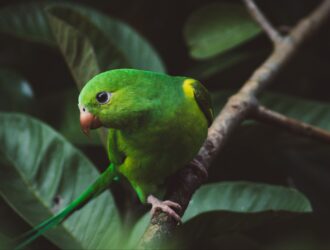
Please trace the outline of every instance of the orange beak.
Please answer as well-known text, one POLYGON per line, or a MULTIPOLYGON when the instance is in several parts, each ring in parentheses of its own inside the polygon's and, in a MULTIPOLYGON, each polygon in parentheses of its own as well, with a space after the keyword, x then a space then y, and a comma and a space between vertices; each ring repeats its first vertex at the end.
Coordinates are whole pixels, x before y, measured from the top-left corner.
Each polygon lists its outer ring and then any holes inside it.
POLYGON ((81 109, 80 110, 80 122, 81 128, 84 133, 84 134, 89 135, 89 133, 90 129, 94 129, 98 128, 102 126, 102 124, 98 118, 92 114, 85 110, 87 109, 83 108, 81 109))

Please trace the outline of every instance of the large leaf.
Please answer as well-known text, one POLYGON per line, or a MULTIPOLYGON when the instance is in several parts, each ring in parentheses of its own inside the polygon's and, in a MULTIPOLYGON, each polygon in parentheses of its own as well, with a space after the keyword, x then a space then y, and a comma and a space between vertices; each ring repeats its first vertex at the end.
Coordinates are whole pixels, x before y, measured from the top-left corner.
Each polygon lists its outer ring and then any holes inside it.
POLYGON ((7 33, 11 34, 20 38, 53 46, 57 45, 56 44, 52 36, 51 31, 48 24, 46 20, 46 14, 42 9, 47 5, 44 3, 29 3, 27 4, 17 4, 13 5, 0 9, 0 32, 7 33))
POLYGON ((260 28, 250 17, 244 6, 236 3, 212 3, 193 13, 186 22, 184 29, 184 36, 190 51, 191 56, 197 59, 204 59, 209 58, 235 47, 249 40, 255 36, 260 32, 260 28))
MULTIPOLYGON (((1 142, 0 153, 1 174, 0 179, 0 193, 12 207, 27 221, 32 225, 39 223, 46 218, 59 211, 80 195, 99 175, 90 161, 86 158, 60 135, 44 124, 27 116, 19 114, 3 113, 0 117, 1 128, 0 133, 1 142)), ((88 249, 111 249, 118 248, 119 235, 121 231, 121 225, 118 212, 110 192, 106 192, 77 212, 60 226, 45 234, 52 242, 61 248, 88 249)))
POLYGON ((147 228, 150 222, 151 218, 151 214, 149 212, 145 214, 135 223, 135 224, 130 233, 130 237, 128 239, 127 244, 127 248, 130 249, 134 249, 138 245, 140 240, 147 228))
POLYGON ((264 184, 260 184, 245 182, 224 182, 222 183, 215 183, 202 186, 194 195, 191 200, 188 208, 184 215, 183 220, 186 221, 201 213, 212 211, 217 211, 222 210, 226 211, 246 213, 268 211, 277 211, 306 212, 311 212, 311 207, 309 202, 301 193, 296 190, 283 187, 264 184))
MULTIPOLYGON (((9 247, 20 234, 25 231, 28 231, 30 228, 29 224, 22 219, 15 211, 14 209, 9 206, 0 195, 0 222, 1 220, 0 227, 0 249, 12 249, 14 246, 9 247)), ((42 248, 49 249, 53 249, 56 247, 43 237, 37 241, 31 243, 30 249, 38 249, 42 248)))
MULTIPOLYGON (((177 230, 173 241, 169 243, 171 248, 186 249, 245 249, 270 249, 262 246, 265 240, 263 237, 271 235, 281 236, 283 241, 287 235, 283 235, 286 226, 291 225, 293 220, 304 220, 311 215, 308 213, 297 213, 280 211, 278 212, 261 212, 248 214, 246 213, 239 213, 224 211, 213 211, 195 217, 184 224, 177 230), (275 228, 279 223, 283 227, 281 232, 281 228, 275 228), (265 230, 268 234, 264 234, 265 230)), ((300 231, 302 228, 291 228, 292 232, 293 230, 300 231)), ((302 225, 306 228, 308 228, 308 224, 306 223, 302 225)), ((278 249, 292 249, 290 248, 275 248, 278 249)), ((273 243, 277 241, 275 237, 273 239, 273 243)))
MULTIPOLYGON (((112 66, 118 66, 152 70, 161 72, 165 71, 164 66, 156 51, 152 47, 145 39, 132 28, 123 22, 104 15, 90 8, 70 3, 26 3, 22 4, 17 4, 0 9, 0 32, 9 33, 20 38, 42 43, 53 46, 56 45, 53 34, 46 15, 45 10, 51 6, 53 7, 54 15, 59 18, 63 18, 69 25, 78 26, 74 27, 81 32, 83 36, 88 37, 98 56, 103 58, 98 58, 101 62, 101 70, 109 69, 112 66), (100 41, 97 39, 101 33, 100 41), (124 64, 117 64, 119 62, 124 64)), ((86 46, 86 42, 82 41, 83 45, 78 46, 86 46)), ((60 41, 64 43, 69 43, 69 41, 60 41)), ((85 52, 90 53, 87 48, 85 52)), ((79 59, 83 56, 79 54, 79 59)), ((75 44, 73 40, 71 44, 75 44)), ((72 47, 73 51, 76 48, 72 47)))
POLYGON ((48 9, 50 24, 59 46, 77 82, 81 85, 83 84, 98 72, 114 68, 125 67, 131 68, 146 69, 157 71, 164 71, 161 61, 146 41, 126 25, 87 8, 59 5, 61 6, 54 6, 48 9))
POLYGON ((120 67, 122 63, 121 59, 118 60, 118 50, 111 50, 110 46, 106 46, 107 42, 103 34, 97 29, 91 28, 92 24, 83 16, 78 13, 70 11, 70 9, 65 9, 61 12, 61 8, 52 7, 52 8, 48 10, 49 21, 55 37, 69 67, 73 76, 74 77, 79 89, 82 89, 85 83, 94 76, 102 71, 99 61, 91 40, 84 34, 88 32, 93 32, 95 37, 99 37, 98 42, 95 46, 99 48, 100 55, 108 55, 111 59, 112 67, 120 67), (83 25, 84 30, 80 31, 67 21, 62 19, 62 12, 64 16, 68 15, 72 20, 71 22, 77 22, 76 25, 79 23, 79 19, 84 20, 83 25))
MULTIPOLYGON (((91 22, 95 25, 95 27, 102 31, 108 39, 108 45, 113 49, 117 48, 120 52, 122 57, 126 58, 128 64, 124 67, 129 67, 154 71, 159 72, 165 72, 165 67, 161 59, 153 47, 149 44, 147 40, 131 27, 124 23, 118 20, 109 17, 91 9, 85 8, 75 8, 74 10, 88 17, 91 22)), ((105 55, 103 55, 107 64, 109 64, 109 58, 105 55)), ((79 26, 74 26, 80 30, 83 24, 79 23, 79 26)), ((89 37, 92 41, 90 34, 89 33, 89 37)), ((98 49, 95 45, 96 51, 98 49)))
POLYGON ((193 196, 186 212, 183 218, 185 222, 182 227, 178 229, 176 243, 180 243, 184 242, 184 247, 197 249, 204 244, 209 248, 231 246, 231 249, 248 249, 255 248, 259 245, 253 240, 241 233, 261 227, 270 223, 275 220, 278 222, 293 218, 304 213, 312 211, 309 201, 302 194, 295 190, 283 187, 246 182, 224 182, 205 185, 200 188, 193 196), (204 239, 215 238, 212 242, 204 239), (249 247, 243 248, 246 243, 249 247))

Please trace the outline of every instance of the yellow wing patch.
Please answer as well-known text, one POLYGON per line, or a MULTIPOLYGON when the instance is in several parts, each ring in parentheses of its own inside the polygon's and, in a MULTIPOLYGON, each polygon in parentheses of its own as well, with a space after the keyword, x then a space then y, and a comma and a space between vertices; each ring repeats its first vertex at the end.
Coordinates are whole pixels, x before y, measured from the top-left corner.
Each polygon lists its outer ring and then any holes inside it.
POLYGON ((186 97, 193 98, 194 98, 194 89, 191 84, 195 82, 195 80, 193 79, 186 79, 186 81, 185 79, 183 83, 182 87, 183 85, 183 90, 186 96, 186 97))

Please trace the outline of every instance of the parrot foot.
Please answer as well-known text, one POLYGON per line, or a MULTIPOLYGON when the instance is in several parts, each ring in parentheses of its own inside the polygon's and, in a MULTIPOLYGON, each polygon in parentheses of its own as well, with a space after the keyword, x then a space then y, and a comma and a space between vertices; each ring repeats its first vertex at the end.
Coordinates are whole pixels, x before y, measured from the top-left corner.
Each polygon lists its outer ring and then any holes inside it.
POLYGON ((153 216, 157 210, 160 210, 167 214, 178 222, 181 223, 181 217, 175 211, 175 210, 180 211, 182 210, 181 206, 179 204, 169 200, 162 201, 158 199, 152 195, 149 195, 147 199, 147 202, 152 205, 151 214, 153 216))

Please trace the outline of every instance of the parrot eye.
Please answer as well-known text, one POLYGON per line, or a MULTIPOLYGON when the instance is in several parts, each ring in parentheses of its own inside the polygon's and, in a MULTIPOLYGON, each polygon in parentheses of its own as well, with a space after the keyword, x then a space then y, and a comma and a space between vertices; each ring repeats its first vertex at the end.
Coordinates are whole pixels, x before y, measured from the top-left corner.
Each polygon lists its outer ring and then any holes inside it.
POLYGON ((96 96, 96 100, 101 104, 105 104, 109 102, 111 95, 111 93, 107 92, 102 91, 104 92, 99 92, 96 96))

